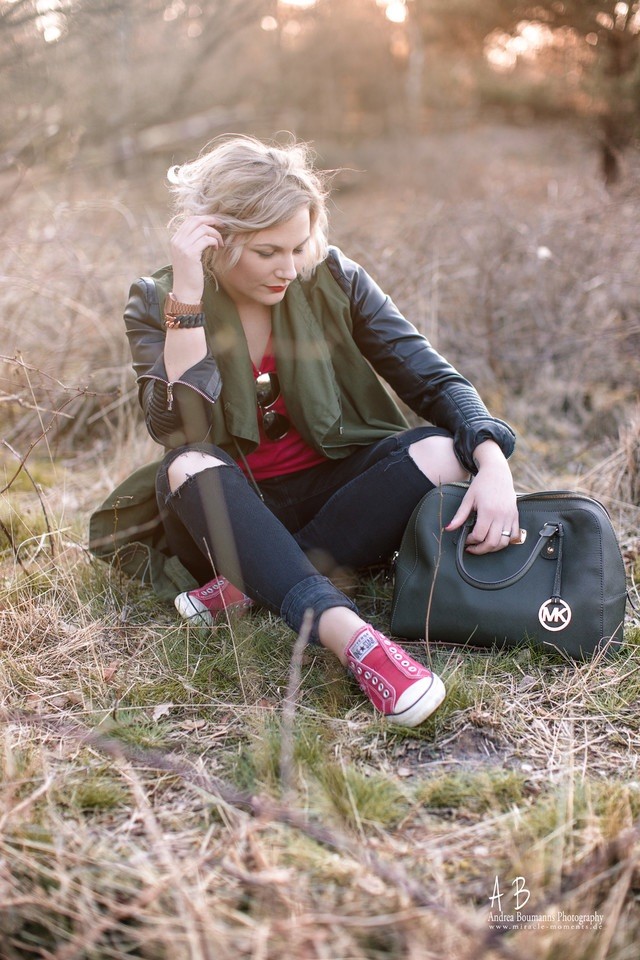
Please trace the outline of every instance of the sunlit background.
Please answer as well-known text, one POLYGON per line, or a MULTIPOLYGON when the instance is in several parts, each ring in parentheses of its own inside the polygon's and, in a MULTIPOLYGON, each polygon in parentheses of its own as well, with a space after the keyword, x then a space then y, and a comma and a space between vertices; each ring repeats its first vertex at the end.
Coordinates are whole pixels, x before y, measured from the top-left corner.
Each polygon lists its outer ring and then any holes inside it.
POLYGON ((506 3, 502 0, 268 0, 130 0, 0 0, 0 65, 4 94, 1 102, 3 167, 41 162, 123 164, 131 174, 141 157, 178 149, 226 129, 249 130, 263 136, 285 128, 303 137, 343 142, 364 138, 420 134, 439 125, 492 115, 519 122, 558 118, 580 122, 603 147, 613 170, 618 153, 637 142, 640 109, 639 2, 537 0, 506 3))

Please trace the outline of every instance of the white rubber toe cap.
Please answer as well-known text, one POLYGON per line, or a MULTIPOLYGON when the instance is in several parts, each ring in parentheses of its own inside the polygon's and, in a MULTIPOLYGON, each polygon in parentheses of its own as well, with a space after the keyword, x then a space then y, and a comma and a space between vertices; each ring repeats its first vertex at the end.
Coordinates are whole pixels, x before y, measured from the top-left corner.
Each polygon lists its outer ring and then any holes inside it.
POLYGON ((417 726, 436 710, 445 698, 446 692, 443 682, 437 675, 433 674, 431 676, 420 679, 402 694, 396 705, 394 713, 388 715, 388 720, 397 724, 409 727, 417 726))
POLYGON ((192 597, 186 592, 178 595, 174 601, 176 608, 182 617, 189 620, 193 625, 198 626, 210 627, 214 625, 214 620, 210 612, 204 604, 196 598, 192 597))

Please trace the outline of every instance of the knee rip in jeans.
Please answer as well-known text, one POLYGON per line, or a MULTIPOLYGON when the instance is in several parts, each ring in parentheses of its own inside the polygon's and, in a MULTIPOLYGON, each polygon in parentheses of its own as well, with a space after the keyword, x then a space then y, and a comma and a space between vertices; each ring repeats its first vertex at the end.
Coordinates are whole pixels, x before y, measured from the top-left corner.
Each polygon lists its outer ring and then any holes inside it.
POLYGON ((468 479, 468 473, 458 460, 455 454, 452 440, 448 437, 432 436, 416 441, 407 448, 407 453, 427 479, 436 485, 443 483, 464 481, 468 479))
POLYGON ((224 462, 211 455, 197 452, 179 454, 169 465, 167 469, 167 476, 171 495, 179 492, 184 485, 193 479, 197 474, 209 469, 213 469, 223 466, 228 466, 224 462))
POLYGON ((385 473, 394 466, 399 465, 409 459, 412 459, 409 452, 409 447, 404 447, 404 446, 392 451, 387 458, 387 462, 384 466, 384 471, 385 473))

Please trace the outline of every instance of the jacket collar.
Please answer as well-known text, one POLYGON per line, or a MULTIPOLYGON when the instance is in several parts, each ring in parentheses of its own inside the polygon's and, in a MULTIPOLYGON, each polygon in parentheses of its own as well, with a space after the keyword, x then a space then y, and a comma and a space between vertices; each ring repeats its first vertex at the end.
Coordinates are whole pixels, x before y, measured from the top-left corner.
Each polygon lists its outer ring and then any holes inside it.
MULTIPOLYGON (((289 286, 283 300, 272 308, 273 345, 279 377, 288 411, 307 442, 317 442, 335 428, 341 413, 339 394, 328 345, 321 324, 311 308, 300 280, 295 280, 289 286)), ((215 289, 212 283, 206 282, 203 300, 209 341, 220 368, 223 386, 221 395, 228 430, 233 436, 257 443, 259 438, 253 372, 247 342, 235 304, 223 289, 215 289)))

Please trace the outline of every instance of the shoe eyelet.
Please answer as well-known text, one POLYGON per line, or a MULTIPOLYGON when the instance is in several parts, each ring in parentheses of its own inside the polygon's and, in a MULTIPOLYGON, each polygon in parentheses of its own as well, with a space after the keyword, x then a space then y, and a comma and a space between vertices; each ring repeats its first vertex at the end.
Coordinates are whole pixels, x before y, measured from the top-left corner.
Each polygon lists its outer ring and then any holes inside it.
POLYGON ((408 667, 410 664, 408 660, 404 659, 401 661, 401 665, 404 667, 408 667))
POLYGON ((362 673, 363 672, 361 667, 357 667, 357 672, 360 676, 362 673))
POLYGON ((402 654, 398 653, 395 653, 394 658, 395 660, 400 661, 402 660, 402 654))
POLYGON ((385 690, 383 694, 383 695, 385 698, 389 698, 390 694, 391 693, 387 690, 385 690))
POLYGON ((418 669, 415 665, 413 665, 409 667, 409 671, 413 673, 417 672, 417 668, 418 669))
POLYGON ((366 671, 365 674, 365 678, 368 680, 372 679, 371 678, 371 673, 368 671, 366 671))

